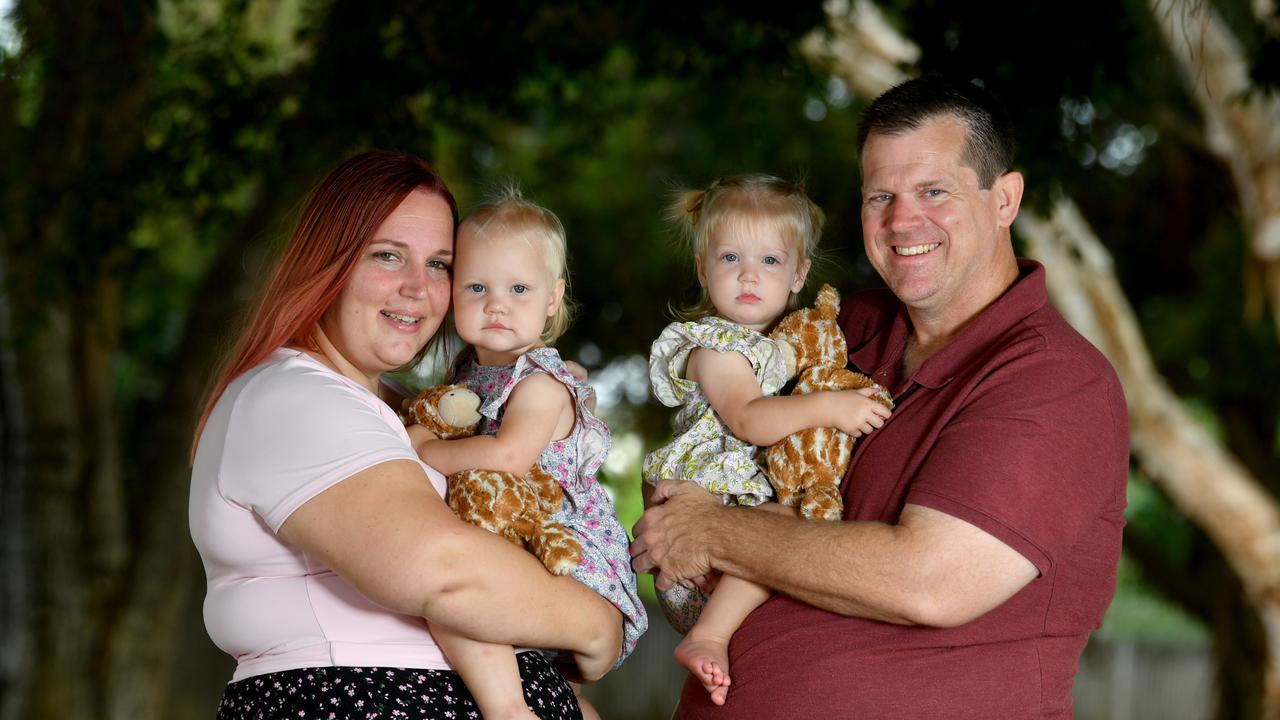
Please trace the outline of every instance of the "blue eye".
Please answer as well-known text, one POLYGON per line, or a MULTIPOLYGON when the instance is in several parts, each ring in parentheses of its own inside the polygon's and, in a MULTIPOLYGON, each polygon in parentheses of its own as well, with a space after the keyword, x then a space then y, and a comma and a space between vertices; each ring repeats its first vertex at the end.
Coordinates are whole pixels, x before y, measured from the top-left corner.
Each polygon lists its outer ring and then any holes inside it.
POLYGON ((451 271, 451 266, 445 261, 437 259, 429 261, 428 260, 427 267, 431 269, 444 271, 446 273, 451 271))
POLYGON ((738 262, 738 255, 735 253, 727 253, 722 256, 722 259, 726 262, 738 262))
POLYGON ((762 260, 763 264, 771 266, 780 264, 781 261, 775 257, 771 256, 765 256, 762 260))
POLYGON ((468 285, 466 289, 470 292, 477 294, 482 294, 486 288, 481 284, 477 283, 473 283, 468 285))
POLYGON ((945 194, 945 191, 940 189, 934 188, 930 188, 924 192, 926 197, 935 198, 940 197, 945 194))
POLYGON ((395 261, 399 258, 394 252, 386 250, 382 250, 373 252, 373 257, 379 260, 389 262, 395 261))
POLYGON ((527 286, 521 284, 517 284, 512 287, 512 292, 517 295, 521 295, 525 294, 528 290, 527 286))

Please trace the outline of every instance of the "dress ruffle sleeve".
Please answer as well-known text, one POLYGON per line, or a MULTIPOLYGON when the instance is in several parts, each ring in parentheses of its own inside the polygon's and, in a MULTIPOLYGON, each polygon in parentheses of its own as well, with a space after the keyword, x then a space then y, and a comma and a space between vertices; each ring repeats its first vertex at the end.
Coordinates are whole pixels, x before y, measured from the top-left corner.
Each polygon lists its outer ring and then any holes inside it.
POLYGON ((645 458, 642 473, 647 481, 654 483, 664 480, 691 480, 721 496, 728 503, 755 505, 772 497, 772 489, 757 461, 758 448, 734 436, 714 411, 696 383, 686 379, 685 373, 690 353, 697 347, 742 354, 750 363, 763 394, 774 394, 786 383, 787 373, 782 353, 774 342, 757 332, 718 317, 709 317, 693 322, 677 322, 667 326, 651 347, 650 378, 655 396, 665 405, 682 407, 676 416, 674 437, 671 443, 650 453, 645 458))
POLYGON ((544 372, 553 376, 567 388, 573 397, 577 424, 580 429, 578 440, 579 477, 593 482, 598 470, 607 457, 611 444, 611 433, 607 425, 593 414, 584 411, 588 399, 595 396, 595 391, 591 386, 578 380, 567 370, 556 349, 543 347, 530 351, 518 358, 508 380, 479 410, 481 416, 497 420, 511 393, 520 380, 535 372, 544 372))
POLYGON ((769 395, 776 393, 788 380, 785 362, 777 344, 761 334, 721 318, 714 316, 691 322, 678 322, 669 324, 651 346, 649 369, 651 386, 657 399, 668 407, 677 407, 684 403, 697 388, 697 384, 685 378, 685 372, 690 352, 699 347, 724 352, 739 352, 748 359, 761 385, 762 394, 769 395))

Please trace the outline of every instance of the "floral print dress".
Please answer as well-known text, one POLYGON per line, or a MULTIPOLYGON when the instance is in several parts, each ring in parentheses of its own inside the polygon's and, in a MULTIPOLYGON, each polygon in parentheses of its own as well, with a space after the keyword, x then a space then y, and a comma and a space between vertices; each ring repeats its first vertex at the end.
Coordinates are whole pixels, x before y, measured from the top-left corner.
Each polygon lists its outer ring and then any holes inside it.
MULTIPOLYGON (((696 347, 742 354, 750 363, 764 395, 774 395, 787 381, 785 362, 777 345, 762 334, 719 317, 712 316, 691 322, 678 322, 668 325, 652 345, 649 364, 651 386, 656 397, 666 406, 677 407, 673 441, 646 455, 642 468, 643 479, 652 485, 665 480, 685 480, 695 482, 723 499, 724 503, 755 506, 770 499, 774 493, 761 463, 759 448, 734 436, 716 413, 696 383, 684 377, 689 355, 696 347)), ((659 592, 660 605, 671 625, 684 634, 696 621, 707 598, 699 591, 676 585, 669 590, 659 592)))
POLYGON ((647 614, 637 592, 635 574, 631 567, 628 537, 617 517, 612 498, 595 477, 611 447, 610 429, 587 408, 586 401, 595 394, 591 387, 572 376, 554 348, 537 348, 523 355, 512 365, 488 366, 478 364, 472 351, 460 361, 450 382, 465 384, 481 398, 479 433, 493 435, 500 427, 508 399, 519 382, 533 373, 547 373, 569 389, 575 406, 576 422, 568 437, 550 442, 538 460, 539 465, 559 482, 565 494, 564 504, 552 519, 564 524, 583 545, 583 559, 571 576, 607 599, 620 609, 624 620, 622 653, 618 665, 629 655, 648 626, 647 614))
POLYGON ((759 448, 734 436, 714 411, 696 383, 685 378, 684 374, 690 353, 697 348, 740 353, 749 361, 764 394, 771 395, 777 392, 787 381, 784 359, 775 343, 759 333, 727 320, 712 316, 693 322, 679 322, 670 324, 652 345, 649 363, 651 384, 655 395, 665 406, 681 408, 676 417, 673 441, 645 456, 642 472, 644 479, 652 484, 665 480, 690 480, 723 497, 726 504, 757 505, 771 498, 773 492, 766 475, 758 462, 759 448))

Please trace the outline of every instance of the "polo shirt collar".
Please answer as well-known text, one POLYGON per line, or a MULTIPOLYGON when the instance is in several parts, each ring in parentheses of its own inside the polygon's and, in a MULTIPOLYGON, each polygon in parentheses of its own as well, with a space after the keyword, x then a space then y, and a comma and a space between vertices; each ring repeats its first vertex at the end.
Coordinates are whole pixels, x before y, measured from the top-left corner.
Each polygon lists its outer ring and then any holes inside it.
MULTIPOLYGON (((983 352, 1012 326, 1041 308, 1047 301, 1043 266, 1036 261, 1019 258, 1019 278, 996 301, 977 316, 945 347, 925 361, 909 381, 933 389, 941 388, 976 361, 976 356, 983 352)), ((897 314, 887 328, 888 338, 883 344, 872 341, 850 354, 856 366, 864 368, 882 367, 886 361, 896 363, 892 376, 897 376, 910 328, 909 318, 905 306, 899 303, 897 314), (884 354, 877 353, 876 349, 882 349, 884 354)))

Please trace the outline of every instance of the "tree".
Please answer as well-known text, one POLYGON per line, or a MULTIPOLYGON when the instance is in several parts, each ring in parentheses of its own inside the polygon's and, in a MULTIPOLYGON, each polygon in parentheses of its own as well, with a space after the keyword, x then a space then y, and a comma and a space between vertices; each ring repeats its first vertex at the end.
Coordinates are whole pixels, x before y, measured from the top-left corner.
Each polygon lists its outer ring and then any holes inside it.
POLYGON ((194 607, 189 589, 199 578, 185 523, 190 438, 209 375, 287 221, 288 210, 323 171, 357 148, 394 146, 428 156, 445 128, 468 138, 470 122, 521 113, 519 93, 535 80, 551 96, 563 93, 618 47, 629 48, 643 75, 711 75, 787 56, 789 40, 818 21, 818 7, 754 12, 712 3, 693 19, 676 8, 640 5, 624 8, 547 3, 498 12, 419 1, 378 8, 349 0, 273 3, 244 0, 216 3, 122 0, 88 12, 73 3, 22 1, 12 11, 21 44, 0 57, 0 145, 6 159, 0 184, 5 211, 0 221, 0 395, 2 414, 3 627, 7 651, 2 669, 3 717, 158 717, 176 714, 165 707, 181 630, 194 607))
MULTIPOLYGON (((307 188, 346 154, 369 147, 400 148, 433 159, 466 204, 484 184, 513 176, 562 216, 569 231, 574 292, 585 310, 562 346, 570 354, 593 348, 600 361, 644 352, 664 323, 664 306, 687 296, 692 277, 660 216, 671 187, 753 169, 801 176, 830 219, 817 280, 862 287, 876 281, 858 246, 854 143, 858 107, 906 73, 940 70, 983 79, 1014 111, 1029 189, 1026 210, 1056 219, 1054 238, 1090 236, 1064 228, 1058 200, 1070 198, 1104 242, 1111 271, 1142 333, 1130 356, 1150 358, 1148 378, 1163 384, 1172 409, 1134 414, 1203 428, 1198 463, 1232 457, 1250 524, 1216 523, 1214 509, 1232 501, 1224 473, 1184 494, 1172 474, 1193 468, 1167 451, 1135 445, 1135 485, 1155 487, 1158 502, 1131 515, 1125 548, 1151 584, 1211 627, 1220 664, 1222 718, 1259 716, 1269 628, 1258 615, 1276 587, 1261 574, 1280 480, 1279 395, 1277 342, 1273 242, 1275 90, 1279 77, 1275 7, 1259 0, 1199 3, 1219 10, 1237 41, 1230 72, 1193 69, 1210 41, 1160 24, 1200 16, 1138 0, 975 5, 930 0, 836 3, 803 3, 765 10, 734 3, 561 3, 515 4, 502 13, 421 0, 375 5, 342 0, 117 0, 88 11, 62 0, 18 0, 12 14, 19 41, 0 50, 0 338, 0 609, 0 717, 207 717, 180 701, 186 629, 199 634, 199 570, 184 524, 190 436, 207 377, 307 188), (1255 528, 1252 556, 1232 551, 1241 528, 1255 528), (1188 52, 1168 49, 1180 34, 1192 37, 1188 52)), ((654 444, 665 429, 666 411, 641 405, 633 413, 654 444)), ((1035 226, 1025 221, 1016 232, 1031 249, 1035 226)), ((1067 299, 1058 295, 1063 311, 1096 306, 1067 299)), ((1105 318, 1121 317, 1114 297, 1105 318)))

